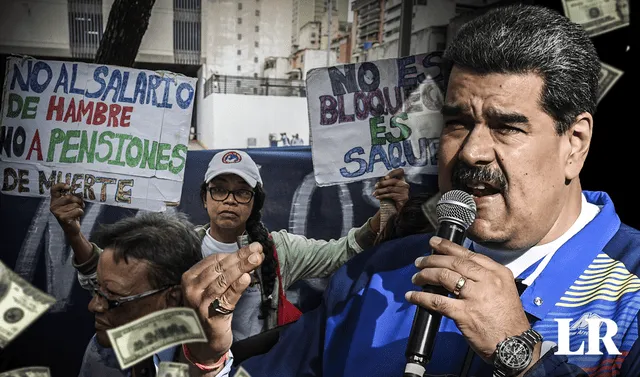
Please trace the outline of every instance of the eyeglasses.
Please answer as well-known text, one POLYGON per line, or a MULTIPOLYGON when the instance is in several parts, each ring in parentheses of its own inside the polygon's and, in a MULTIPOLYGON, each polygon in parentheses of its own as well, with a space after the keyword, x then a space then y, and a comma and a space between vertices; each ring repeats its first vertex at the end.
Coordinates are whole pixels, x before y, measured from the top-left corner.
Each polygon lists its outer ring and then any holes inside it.
POLYGON ((165 287, 144 292, 139 294, 123 297, 116 299, 109 299, 104 293, 100 291, 98 287, 93 287, 93 293, 94 297, 97 295, 104 299, 108 305, 108 310, 116 308, 124 304, 125 303, 130 302, 159 293, 173 287, 172 286, 165 287))
POLYGON ((218 201, 220 202, 225 201, 231 193, 234 198, 238 203, 242 204, 246 204, 250 202, 254 196, 254 192, 250 190, 245 189, 241 189, 230 191, 223 188, 213 187, 208 188, 211 197, 214 201, 218 201))

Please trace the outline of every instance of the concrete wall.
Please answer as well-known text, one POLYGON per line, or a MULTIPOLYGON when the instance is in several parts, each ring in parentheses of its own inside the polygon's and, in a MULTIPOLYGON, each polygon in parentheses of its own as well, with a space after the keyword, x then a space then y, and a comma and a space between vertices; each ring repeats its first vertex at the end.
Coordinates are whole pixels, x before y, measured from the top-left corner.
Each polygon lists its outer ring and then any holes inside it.
POLYGON ((257 139, 256 147, 269 147, 269 134, 286 132, 289 137, 297 133, 308 145, 309 137, 309 126, 307 104, 306 98, 296 97, 270 96, 260 96, 225 94, 218 94, 214 93, 200 100, 198 115, 198 140, 208 149, 239 148, 247 148, 247 139, 252 137, 257 139))

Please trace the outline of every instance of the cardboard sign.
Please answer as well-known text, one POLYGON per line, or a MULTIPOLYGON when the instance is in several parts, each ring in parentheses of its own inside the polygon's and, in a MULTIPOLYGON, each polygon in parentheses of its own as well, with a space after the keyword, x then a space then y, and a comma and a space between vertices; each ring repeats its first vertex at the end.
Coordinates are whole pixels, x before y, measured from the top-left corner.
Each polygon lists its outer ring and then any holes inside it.
POLYGON ((10 57, 7 62, 0 121, 0 169, 2 173, 2 193, 11 195, 48 196, 50 187, 56 183, 65 182, 71 186, 70 194, 80 195, 87 201, 140 209, 163 210, 166 203, 176 203, 180 200, 195 91, 196 79, 181 76, 171 73, 75 62, 48 61, 10 57))

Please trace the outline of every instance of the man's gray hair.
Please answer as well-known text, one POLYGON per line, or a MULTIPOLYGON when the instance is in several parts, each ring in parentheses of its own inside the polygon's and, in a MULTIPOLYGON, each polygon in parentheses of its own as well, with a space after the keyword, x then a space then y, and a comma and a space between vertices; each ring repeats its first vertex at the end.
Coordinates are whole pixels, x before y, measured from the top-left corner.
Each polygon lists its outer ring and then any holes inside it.
POLYGON ((128 257, 146 261, 149 265, 149 282, 155 289, 180 284, 182 274, 202 259, 201 242, 191 223, 187 219, 186 215, 178 212, 170 214, 149 212, 135 217, 128 217, 120 220, 113 224, 103 226, 93 237, 100 247, 114 249, 114 257, 117 263, 121 259, 128 263, 128 257))
POLYGON ((583 112, 594 114, 596 110, 600 64, 594 45, 583 28, 553 10, 538 6, 526 5, 512 5, 493 9, 463 25, 443 54, 449 70, 454 66, 481 74, 496 73, 519 74, 536 73, 544 80, 541 99, 542 108, 556 121, 556 132, 563 135, 573 123, 577 115, 583 112))

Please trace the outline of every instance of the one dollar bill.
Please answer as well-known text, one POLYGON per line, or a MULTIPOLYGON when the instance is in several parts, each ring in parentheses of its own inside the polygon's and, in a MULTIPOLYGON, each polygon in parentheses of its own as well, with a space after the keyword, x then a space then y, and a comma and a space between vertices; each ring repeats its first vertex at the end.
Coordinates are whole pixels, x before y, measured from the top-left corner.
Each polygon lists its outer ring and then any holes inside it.
POLYGON ((39 290, 20 277, 0 261, 0 348, 4 348, 25 329, 46 311, 55 303, 55 299, 39 290))
POLYGON ((606 33, 619 28, 629 26, 629 0, 562 0, 565 15, 572 21, 582 26, 587 32, 590 37, 606 33))
POLYGON ((160 362, 157 375, 159 377, 189 377, 189 365, 183 363, 169 362, 160 362))
POLYGON ((616 82, 623 74, 624 72, 618 69, 607 64, 601 62, 601 68, 598 83, 598 95, 597 102, 599 103, 602 99, 616 82))
POLYGON ((50 372, 49 368, 45 367, 27 367, 0 373, 0 377, 50 377, 50 372))
POLYGON ((149 314, 128 324, 106 331, 121 368, 125 369, 132 366, 154 354, 183 343, 198 342, 203 342, 207 340, 197 315, 192 308, 171 308, 149 314))

